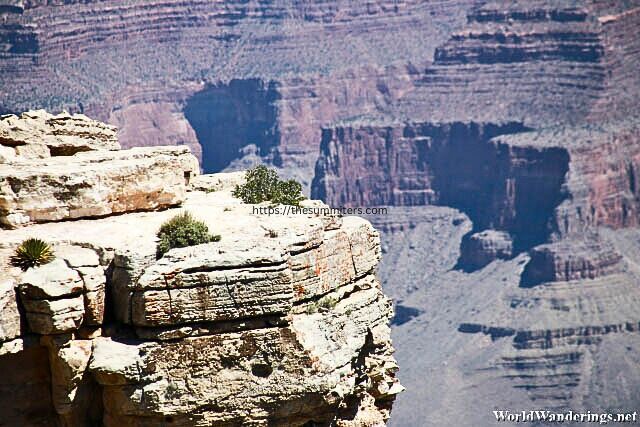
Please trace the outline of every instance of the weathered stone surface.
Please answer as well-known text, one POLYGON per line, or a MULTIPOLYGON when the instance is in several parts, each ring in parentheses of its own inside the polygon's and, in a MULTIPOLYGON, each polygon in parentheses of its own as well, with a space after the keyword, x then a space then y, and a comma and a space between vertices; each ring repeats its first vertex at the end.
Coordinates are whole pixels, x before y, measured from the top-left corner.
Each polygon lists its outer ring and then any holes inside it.
POLYGON ((106 275, 103 267, 78 267, 78 271, 82 279, 84 286, 83 293, 85 314, 84 317, 84 325, 97 326, 102 324, 105 310, 106 282, 106 275))
POLYGON ((12 340, 18 337, 21 333, 20 316, 18 308, 18 304, 14 287, 15 287, 13 280, 7 279, 0 279, 0 343, 12 340))
POLYGON ((17 154, 15 149, 11 147, 3 146, 5 145, 0 145, 0 163, 7 163, 15 158, 17 154))
MULTIPOLYGON (((379 260, 379 238, 368 222, 354 217, 344 219, 341 228, 326 231, 320 241, 315 232, 295 238, 295 247, 287 248, 291 240, 268 237, 253 241, 223 241, 190 248, 176 249, 149 267, 139 279, 131 297, 133 324, 139 326, 155 326, 248 318, 264 315, 285 314, 291 310, 293 301, 311 298, 327 293, 372 271, 379 260)), ((279 236, 278 228, 273 226, 269 229, 279 236)))
POLYGON ((83 267, 95 267, 99 266, 100 262, 98 254, 94 250, 75 245, 62 245, 55 248, 56 257, 64 259, 67 264, 72 268, 83 267))
POLYGON ((35 158, 40 158, 52 156, 69 156, 81 151, 106 150, 120 150, 116 135, 116 128, 91 119, 81 114, 71 115, 65 112, 57 115, 50 114, 43 110, 24 112, 19 116, 7 115, 0 118, 0 145, 15 147, 20 157, 35 158))
POLYGON ((136 383, 140 381, 140 366, 141 360, 139 356, 140 349, 137 345, 121 343, 108 338, 99 337, 93 340, 93 344, 92 357, 90 363, 90 370, 100 384, 111 386, 116 385, 123 385, 132 383, 136 383))
POLYGON ((196 176, 191 182, 191 186, 194 190, 211 192, 216 191, 231 191, 238 185, 245 183, 245 171, 238 171, 238 172, 207 174, 196 176))
POLYGON ((84 313, 84 302, 81 294, 78 296, 56 300, 34 300, 24 299, 22 300, 30 330, 35 333, 42 334, 57 334, 74 331, 80 327, 84 313))
POLYGON ((31 331, 40 334, 58 334, 75 330, 79 328, 84 315, 84 303, 82 294, 84 287, 82 280, 77 271, 72 269, 61 259, 55 259, 54 261, 39 267, 29 269, 22 277, 19 286, 21 300, 29 327, 31 331))
POLYGON ((42 162, 25 160, 11 164, 0 165, 0 223, 6 227, 15 227, 37 222, 57 221, 67 219, 101 216, 139 210, 149 210, 177 205, 183 201, 189 177, 197 174, 199 169, 196 160, 185 147, 134 149, 127 151, 100 151, 80 153, 70 157, 55 157, 42 162))
POLYGON ((146 326, 189 323, 199 321, 216 321, 285 313, 289 311, 293 294, 290 271, 288 271, 282 248, 273 245, 248 248, 238 247, 219 249, 216 243, 172 251, 171 256, 160 260, 155 266, 151 266, 139 280, 132 299, 132 320, 135 325, 146 326))
POLYGON ((75 245, 58 245, 55 249, 57 257, 63 260, 71 269, 76 271, 81 279, 83 286, 82 293, 84 301, 84 309, 85 311, 83 324, 86 326, 97 326, 101 325, 104 317, 106 288, 106 279, 105 268, 100 265, 100 257, 94 250, 75 245))
POLYGON ((461 246, 460 266, 469 270, 480 269, 496 259, 510 259, 513 255, 513 243, 511 237, 508 233, 494 230, 486 230, 481 232, 472 234, 463 240, 461 246))
POLYGON ((64 260, 58 258, 47 264, 37 267, 28 269, 21 279, 20 288, 23 298, 30 300, 38 300, 57 299, 77 295, 82 292, 83 286, 80 276, 76 271, 67 266, 64 260))
POLYGON ((62 337, 43 337, 42 341, 49 351, 49 362, 51 370, 52 390, 52 399, 55 410, 60 415, 68 415, 74 410, 73 406, 79 386, 83 378, 91 356, 92 344, 92 340, 74 340, 64 336, 62 337))
MULTIPOLYGON (((120 386, 105 388, 105 411, 110 414, 108 425, 117 425, 135 417, 150 426, 163 418, 160 414, 173 414, 172 418, 196 425, 213 425, 228 423, 246 425, 300 425, 310 421, 329 422, 336 414, 342 425, 360 425, 346 414, 362 406, 360 417, 374 417, 380 422, 387 420, 392 399, 401 389, 394 377, 397 366, 389 357, 391 350, 387 323, 392 311, 390 301, 381 296, 379 285, 371 276, 346 287, 344 295, 336 294, 337 304, 323 312, 307 314, 303 305, 301 314, 294 314, 290 327, 274 327, 183 339, 160 344, 152 343, 136 346, 118 344, 122 350, 117 363, 111 360, 102 362, 99 381, 120 386), (353 360, 367 360, 363 376, 354 375, 351 365, 353 360), (139 363, 141 377, 137 379, 132 375, 124 376, 123 371, 137 372, 131 367, 139 363), (212 412, 206 409, 212 403, 218 409, 212 412), (142 392, 146 397, 147 403, 138 399, 142 392), (310 395, 306 393, 309 387, 315 391, 310 395), (349 396, 354 396, 357 403, 351 402, 349 396), (265 393, 270 396, 266 401, 262 397, 265 393), (185 359, 193 362, 185 366, 185 359), (101 377, 107 373, 112 374, 107 378, 101 377)), ((98 347, 110 342, 100 338, 96 343, 93 366, 99 362, 98 347)))
MULTIPOLYGON (((171 421, 188 425, 301 425, 308 422, 329 423, 344 426, 377 425, 387 422, 395 396, 403 390, 397 379, 388 323, 393 314, 391 301, 383 295, 374 273, 380 257, 379 235, 367 221, 356 217, 341 218, 327 211, 327 205, 307 200, 301 204, 309 210, 278 215, 261 214, 231 196, 230 187, 211 192, 194 190, 188 193, 182 207, 155 212, 136 212, 90 220, 52 222, 4 231, 1 250, 8 253, 28 235, 44 235, 53 246, 57 258, 51 263, 21 273, 2 265, 0 270, 17 274, 21 300, 30 331, 43 335, 40 342, 48 347, 52 382, 51 400, 59 421, 64 425, 149 426, 171 421), (156 233, 162 222, 186 210, 207 224, 211 232, 222 236, 221 241, 172 250, 159 259, 155 258, 156 233)), ((21 335, 0 348, 5 354, 20 354, 27 340, 21 335)))

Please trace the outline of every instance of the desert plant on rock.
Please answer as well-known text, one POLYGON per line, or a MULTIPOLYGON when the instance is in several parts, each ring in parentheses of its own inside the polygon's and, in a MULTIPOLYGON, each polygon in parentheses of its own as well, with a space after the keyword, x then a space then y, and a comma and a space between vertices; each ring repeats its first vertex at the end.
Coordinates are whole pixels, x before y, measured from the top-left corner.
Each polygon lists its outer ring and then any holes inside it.
POLYGON ((302 193, 302 186, 294 180, 282 181, 274 170, 268 168, 263 165, 260 165, 246 172, 246 183, 236 186, 233 192, 233 196, 241 199, 246 203, 255 204, 270 201, 275 204, 298 205, 300 201, 304 200, 302 193))
POLYGON ((160 258, 171 249, 185 247, 212 242, 220 240, 220 235, 210 235, 207 225, 204 222, 197 220, 188 212, 179 214, 162 224, 157 234, 159 240, 157 246, 156 257, 160 258))
POLYGON ((274 193, 271 198, 271 200, 274 204, 278 204, 298 206, 300 201, 304 200, 304 196, 302 194, 302 188, 301 184, 294 180, 289 180, 285 181, 279 181, 277 185, 274 193))
POLYGON ((38 238, 30 238, 25 240, 20 244, 11 258, 10 261, 12 265, 21 268, 24 272, 29 268, 46 264, 54 260, 55 256, 50 245, 38 238))

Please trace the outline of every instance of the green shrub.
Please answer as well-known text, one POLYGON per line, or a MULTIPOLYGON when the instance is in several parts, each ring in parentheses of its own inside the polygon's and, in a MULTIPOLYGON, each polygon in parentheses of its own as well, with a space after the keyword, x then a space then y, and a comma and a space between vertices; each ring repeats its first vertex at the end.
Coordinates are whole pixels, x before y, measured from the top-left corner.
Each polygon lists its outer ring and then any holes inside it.
POLYGON ((330 296, 326 296, 321 299, 318 303, 319 308, 325 309, 330 310, 328 309, 333 309, 336 305, 338 301, 336 298, 330 296))
POLYGON ((50 245, 40 239, 34 238, 30 238, 23 241, 16 250, 10 261, 12 265, 21 268, 24 272, 29 268, 49 263, 55 259, 55 256, 50 245))
POLYGON ((304 196, 302 194, 302 185, 294 180, 288 180, 286 181, 279 181, 277 185, 274 193, 271 198, 271 200, 274 204, 278 204, 298 206, 300 201, 304 200, 304 196))
POLYGON ((246 171, 246 183, 236 186, 233 192, 233 196, 242 199, 244 203, 255 204, 270 201, 276 204, 282 204, 298 206, 300 201, 304 200, 302 193, 302 186, 294 180, 282 181, 274 170, 268 168, 263 165, 259 165, 254 168, 246 171))
POLYGON ((203 222, 195 219, 188 211, 177 215, 163 224, 160 228, 157 234, 159 241, 157 245, 157 258, 160 258, 171 249, 196 245, 220 240, 220 235, 210 235, 207 225, 203 222))
POLYGON ((307 306, 305 311, 307 315, 308 314, 313 314, 317 312, 318 311, 318 307, 317 303, 313 302, 307 306))

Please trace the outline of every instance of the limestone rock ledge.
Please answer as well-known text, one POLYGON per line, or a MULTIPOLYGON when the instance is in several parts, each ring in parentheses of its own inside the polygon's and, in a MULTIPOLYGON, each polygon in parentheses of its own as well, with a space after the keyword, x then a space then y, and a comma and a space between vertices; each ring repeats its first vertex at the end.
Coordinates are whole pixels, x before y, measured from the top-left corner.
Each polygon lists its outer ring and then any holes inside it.
POLYGON ((29 158, 46 158, 54 156, 69 156, 80 152, 98 150, 120 150, 120 145, 117 140, 115 127, 93 120, 81 114, 74 114, 62 113, 57 115, 53 115, 42 110, 24 112, 20 116, 12 115, 5 115, 0 118, 0 158, 11 159, 17 156, 29 158))
MULTIPOLYGON (((315 211, 293 215, 262 215, 230 194, 238 174, 185 179, 191 156, 180 149, 156 149, 112 151, 103 148, 64 157, 69 170, 50 169, 52 159, 18 159, 3 179, 12 181, 29 163, 33 181, 45 184, 12 193, 0 186, 5 218, 29 202, 29 220, 0 231, 0 391, 0 413, 7 414, 7 425, 204 426, 329 425, 344 426, 378 426, 387 423, 395 396, 404 389, 395 377, 398 367, 393 357, 389 323, 393 313, 391 301, 382 293, 375 271, 381 254, 378 232, 362 218, 327 216, 315 211), (156 232, 162 223, 185 209, 207 224, 211 232, 222 236, 222 241, 172 250, 159 259, 155 259, 156 232), (56 182, 78 182, 90 193, 103 196, 82 199, 89 215, 52 215, 40 223, 31 212, 43 211, 56 212, 64 205, 46 195, 46 182, 64 176, 56 182), (52 243, 56 258, 53 262, 24 272, 8 264, 17 245, 27 237, 39 237, 52 243), (149 180, 134 189, 136 203, 122 205, 124 209, 105 212, 97 219, 91 210, 117 195, 96 192, 111 180, 108 175, 90 176, 90 171, 119 171, 123 192, 149 175, 149 180), (145 166, 159 162, 177 171, 166 184, 179 194, 168 203, 157 203, 162 175, 145 166), (35 401, 26 398, 16 401, 15 396, 39 396, 35 401), (40 188, 43 197, 31 197, 40 188)), ((306 208, 325 206, 315 201, 304 201, 306 208)))

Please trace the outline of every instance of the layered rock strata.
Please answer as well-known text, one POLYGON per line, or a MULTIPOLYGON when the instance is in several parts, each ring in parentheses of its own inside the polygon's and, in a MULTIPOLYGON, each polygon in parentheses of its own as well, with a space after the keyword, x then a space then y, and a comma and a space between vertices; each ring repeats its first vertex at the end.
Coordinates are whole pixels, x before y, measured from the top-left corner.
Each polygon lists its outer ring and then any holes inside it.
POLYGON ((434 49, 446 40, 448 34, 464 24, 466 12, 481 1, 475 0, 448 0, 436 2, 376 0, 361 4, 351 1, 296 2, 228 1, 221 2, 191 1, 144 2, 118 1, 109 4, 99 1, 56 3, 28 2, 0 9, 4 24, 0 36, 4 48, 0 55, 0 111, 18 112, 33 107, 84 112, 118 126, 123 146, 188 145, 196 156, 209 161, 203 164, 205 171, 219 171, 221 167, 242 168, 238 161, 247 156, 245 146, 256 144, 261 159, 283 167, 283 172, 300 179, 307 188, 311 181, 320 135, 320 126, 369 111, 375 111, 412 88, 411 76, 432 60, 434 49))
POLYGON ((433 204, 450 206, 464 211, 472 220, 477 231, 492 229, 509 232, 513 236, 515 252, 545 241, 550 236, 549 221, 555 209, 566 196, 562 186, 569 167, 569 155, 566 149, 560 147, 507 143, 499 135, 527 131, 520 123, 509 123, 498 126, 490 124, 458 123, 437 125, 425 124, 400 124, 395 126, 327 129, 323 134, 322 155, 318 162, 311 196, 325 199, 334 204, 354 206, 367 205, 391 205, 414 206, 433 204))
POLYGON ((138 148, 126 151, 119 151, 114 129, 81 116, 65 116, 56 119, 49 117, 46 122, 59 134, 48 133, 45 125, 37 118, 48 117, 44 112, 22 114, 21 118, 11 116, 0 122, 4 127, 3 144, 43 147, 43 158, 32 158, 19 152, 0 163, 0 225, 11 228, 42 222, 88 217, 96 217, 139 210, 150 210, 178 205, 184 200, 189 179, 199 173, 198 163, 186 147, 138 148), (57 120, 74 123, 64 133, 56 126, 57 120))
POLYGON ((461 247, 460 266, 467 269, 474 270, 485 266, 496 259, 508 259, 512 257, 513 253, 513 241, 508 233, 492 230, 485 230, 485 231, 471 234, 471 235, 462 240, 461 247))
POLYGON ((586 279, 593 279, 597 277, 609 275, 624 270, 623 257, 613 246, 610 242, 603 240, 597 235, 588 234, 583 236, 563 240, 559 242, 537 246, 530 251, 531 260, 527 264, 522 274, 522 286, 531 286, 542 283, 586 279))
POLYGON ((629 93, 637 93, 638 86, 628 67, 638 63, 637 39, 625 32, 638 17, 638 9, 618 2, 588 2, 557 6, 543 1, 516 4, 496 0, 468 12, 466 24, 435 50, 433 63, 428 65, 412 89, 387 106, 385 111, 366 115, 325 128, 311 193, 334 203, 404 205, 440 204, 454 207, 469 214, 477 233, 490 228, 512 234, 515 253, 556 237, 580 233, 592 226, 634 227, 638 220, 637 184, 637 127, 638 103, 631 104, 629 93))
POLYGON ((4 146, 3 151, 8 154, 11 147, 15 152, 13 156, 45 158, 53 156, 68 156, 80 152, 98 150, 119 150, 120 146, 116 137, 116 128, 97 121, 92 120, 81 114, 71 115, 65 112, 55 115, 50 114, 43 110, 23 112, 20 116, 12 115, 5 115, 0 118, 0 145, 4 146))
MULTIPOLYGON (((94 180, 79 164, 95 164, 95 170, 118 170, 121 182, 140 181, 143 173, 162 183, 163 174, 145 166, 165 162, 176 170, 165 186, 181 195, 165 205, 157 186, 146 184, 130 188, 135 205, 127 205, 116 215, 50 218, 46 221, 1 231, 0 256, 0 372, 25 369, 38 378, 19 385, 11 375, 0 378, 0 389, 13 391, 0 398, 0 405, 9 425, 26 425, 35 420, 41 425, 153 426, 163 424, 195 425, 299 425, 318 424, 354 426, 387 424, 395 396, 403 390, 395 376, 398 368, 393 357, 389 325, 393 312, 391 301, 383 294, 375 273, 380 257, 379 233, 363 218, 314 215, 259 216, 253 213, 253 208, 232 197, 231 191, 243 178, 237 174, 195 177, 193 186, 185 180, 184 165, 196 160, 181 147, 109 151, 99 150, 43 160, 37 176, 34 159, 18 159, 9 164, 17 175, 28 163, 37 182, 68 176, 88 192, 95 192, 108 180, 104 175, 94 180), (223 238, 218 242, 171 250, 160 259, 156 259, 156 232, 163 222, 187 210, 223 238), (23 240, 34 235, 51 243, 56 260, 23 272, 9 264, 10 256, 23 240), (32 393, 43 397, 36 405, 11 398, 32 393), (60 157, 71 169, 54 169, 47 166, 60 157), (167 153, 178 154, 167 161, 167 153)), ((6 209, 9 217, 31 193, 24 190, 14 197, 17 207, 6 209)), ((101 206, 111 195, 85 202, 85 209, 101 206)), ((29 201, 35 210, 51 200, 43 197, 29 201)), ((305 201, 308 206, 327 207, 319 202, 305 201)))

